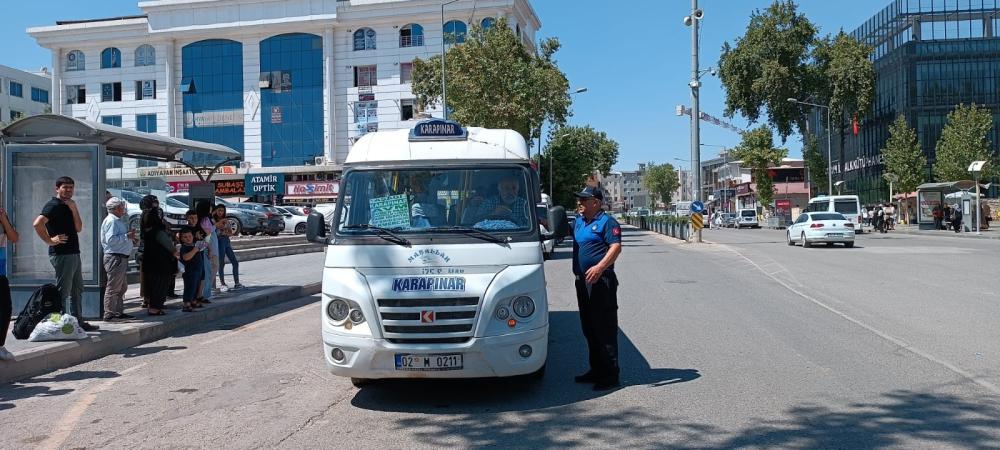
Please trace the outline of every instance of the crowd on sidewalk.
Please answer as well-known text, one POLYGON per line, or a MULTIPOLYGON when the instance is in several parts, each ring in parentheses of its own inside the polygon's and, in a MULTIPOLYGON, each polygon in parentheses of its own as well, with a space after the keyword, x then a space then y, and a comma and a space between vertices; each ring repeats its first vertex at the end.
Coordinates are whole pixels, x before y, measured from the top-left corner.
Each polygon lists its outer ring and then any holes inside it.
MULTIPOLYGON (((101 281, 105 288, 103 298, 103 321, 129 320, 135 317, 124 313, 124 296, 127 289, 128 260, 135 249, 139 268, 142 305, 150 316, 165 315, 164 304, 168 298, 178 298, 175 285, 179 273, 183 281, 183 312, 193 312, 211 302, 212 297, 227 291, 244 288, 239 280, 239 264, 230 240, 232 233, 228 225, 225 204, 213 205, 205 200, 199 201, 187 214, 187 225, 175 230, 165 219, 157 197, 152 195, 143 196, 140 206, 142 211, 138 233, 128 226, 125 200, 105 193, 107 215, 101 223, 99 234, 102 253, 101 281), (233 284, 231 290, 226 284, 224 274, 226 259, 232 264, 233 284)), ((64 312, 73 316, 84 331, 97 331, 99 327, 85 321, 82 316, 83 277, 79 236, 84 226, 74 197, 75 181, 68 177, 59 177, 55 183, 55 196, 44 205, 32 225, 38 237, 48 245, 49 260, 55 272, 54 283, 59 290, 64 312)), ((4 346, 13 311, 9 283, 6 274, 5 239, 15 244, 20 237, 9 221, 5 210, 0 207, 0 360, 13 359, 4 346)))

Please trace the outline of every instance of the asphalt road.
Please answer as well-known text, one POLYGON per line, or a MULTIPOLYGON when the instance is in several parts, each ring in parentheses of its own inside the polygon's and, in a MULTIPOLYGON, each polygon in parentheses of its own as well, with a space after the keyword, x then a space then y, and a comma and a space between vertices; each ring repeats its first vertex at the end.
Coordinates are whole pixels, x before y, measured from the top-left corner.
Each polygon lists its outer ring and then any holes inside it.
POLYGON ((864 236, 856 249, 786 247, 781 232, 765 230, 724 230, 705 233, 715 244, 691 245, 628 229, 620 264, 620 339, 624 387, 601 394, 571 380, 586 369, 570 275, 568 248, 561 248, 553 261, 547 262, 552 329, 548 370, 543 381, 381 382, 360 390, 326 372, 320 352, 317 298, 304 299, 199 328, 116 355, 12 385, 0 386, 0 448, 393 448, 462 447, 545 448, 561 446, 616 448, 882 448, 1000 447, 997 317, 996 244, 962 239, 864 236))

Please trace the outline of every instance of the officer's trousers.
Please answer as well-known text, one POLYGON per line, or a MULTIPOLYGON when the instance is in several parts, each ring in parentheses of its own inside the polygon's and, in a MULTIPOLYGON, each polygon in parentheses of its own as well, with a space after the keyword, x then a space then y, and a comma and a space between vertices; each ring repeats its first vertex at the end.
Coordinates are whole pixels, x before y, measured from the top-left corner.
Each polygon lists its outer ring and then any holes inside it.
POLYGON ((598 379, 617 378, 619 374, 617 333, 618 335, 617 314, 618 307, 617 298, 618 279, 613 272, 606 272, 599 280, 592 285, 589 294, 584 276, 579 276, 575 283, 582 330, 588 345, 590 370, 598 379))

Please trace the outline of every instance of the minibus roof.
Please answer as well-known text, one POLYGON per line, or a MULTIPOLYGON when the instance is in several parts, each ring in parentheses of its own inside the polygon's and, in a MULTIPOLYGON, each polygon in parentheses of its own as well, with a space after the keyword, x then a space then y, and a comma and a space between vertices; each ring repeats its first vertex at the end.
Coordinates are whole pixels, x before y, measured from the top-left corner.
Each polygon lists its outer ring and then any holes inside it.
POLYGON ((529 158, 528 151, 524 138, 518 133, 512 130, 470 127, 465 130, 468 136, 449 138, 428 139, 424 140, 411 138, 411 130, 407 129, 369 133, 364 136, 353 145, 344 164, 357 164, 398 161, 497 160, 509 160, 513 162, 527 162, 529 158))

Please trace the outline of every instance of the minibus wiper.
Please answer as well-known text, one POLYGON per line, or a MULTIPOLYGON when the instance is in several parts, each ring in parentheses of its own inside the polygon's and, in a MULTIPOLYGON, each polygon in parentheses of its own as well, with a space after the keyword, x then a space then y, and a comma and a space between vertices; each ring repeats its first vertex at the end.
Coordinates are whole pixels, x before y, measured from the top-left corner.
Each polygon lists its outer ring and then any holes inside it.
POLYGON ((393 230, 368 224, 359 224, 357 225, 351 225, 343 227, 344 229, 353 230, 370 230, 380 237, 388 241, 407 247, 411 247, 411 242, 405 238, 393 232, 393 230))
POLYGON ((502 245, 507 245, 507 240, 493 235, 482 230, 470 227, 460 226, 441 226, 437 227, 432 227, 427 230, 432 231, 454 231, 476 236, 482 239, 502 245))

